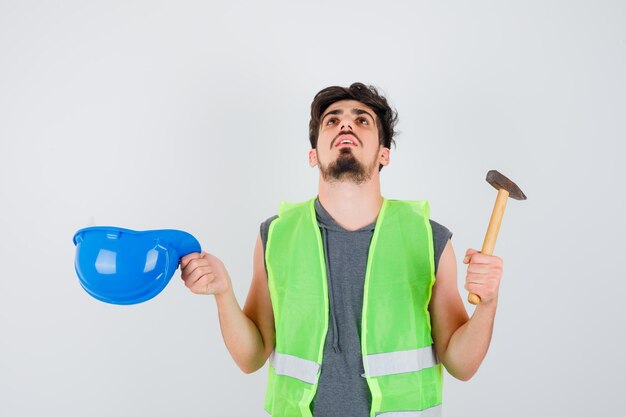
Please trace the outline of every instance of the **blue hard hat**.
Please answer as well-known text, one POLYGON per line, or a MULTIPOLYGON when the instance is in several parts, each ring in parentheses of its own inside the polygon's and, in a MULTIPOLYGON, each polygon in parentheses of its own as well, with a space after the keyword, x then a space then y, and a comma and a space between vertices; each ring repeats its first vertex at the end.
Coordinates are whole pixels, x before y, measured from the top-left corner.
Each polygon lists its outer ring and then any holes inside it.
POLYGON ((103 226, 83 228, 75 233, 73 240, 76 246, 75 268, 81 285, 93 297, 101 301, 113 304, 136 304, 150 299, 160 293, 170 280, 177 268, 181 257, 193 252, 201 252, 200 243, 190 234, 179 230, 159 230, 137 231, 115 227, 103 226))

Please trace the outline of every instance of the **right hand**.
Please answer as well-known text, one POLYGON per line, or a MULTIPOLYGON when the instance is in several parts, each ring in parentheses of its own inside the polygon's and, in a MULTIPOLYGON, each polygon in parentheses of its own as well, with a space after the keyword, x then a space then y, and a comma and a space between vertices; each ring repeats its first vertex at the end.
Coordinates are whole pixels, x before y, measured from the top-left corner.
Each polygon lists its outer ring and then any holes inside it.
POLYGON ((181 271, 181 277, 187 287, 195 294, 213 294, 217 296, 227 293, 231 287, 231 282, 227 271, 224 265, 220 259, 206 252, 199 253, 195 252, 182 257, 180 261, 181 271))

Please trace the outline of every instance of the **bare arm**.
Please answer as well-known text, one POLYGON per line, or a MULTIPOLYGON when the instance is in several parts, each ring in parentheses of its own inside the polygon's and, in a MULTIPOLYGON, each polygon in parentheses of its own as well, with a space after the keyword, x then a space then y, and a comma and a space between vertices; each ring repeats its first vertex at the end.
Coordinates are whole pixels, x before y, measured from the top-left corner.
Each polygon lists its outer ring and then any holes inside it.
POLYGON ((463 305, 457 286, 456 260, 451 242, 448 241, 439 262, 437 275, 429 308, 432 319, 432 332, 437 353, 449 373, 460 380, 469 380, 478 369, 487 352, 491 339, 497 303, 497 293, 502 271, 502 263, 500 258, 479 253, 471 249, 467 251, 464 263, 469 263, 465 288, 481 296, 482 301, 476 308, 470 320, 463 305))
POLYGON ((221 331, 226 346, 237 365, 246 373, 254 372, 263 366, 274 347, 274 320, 267 281, 267 275, 265 269, 262 243, 259 235, 256 244, 253 261, 253 278, 245 305, 242 311, 233 291, 231 280, 223 263, 216 257, 207 253, 196 253, 188 255, 181 260, 182 276, 186 286, 195 294, 214 294, 218 310, 221 331))

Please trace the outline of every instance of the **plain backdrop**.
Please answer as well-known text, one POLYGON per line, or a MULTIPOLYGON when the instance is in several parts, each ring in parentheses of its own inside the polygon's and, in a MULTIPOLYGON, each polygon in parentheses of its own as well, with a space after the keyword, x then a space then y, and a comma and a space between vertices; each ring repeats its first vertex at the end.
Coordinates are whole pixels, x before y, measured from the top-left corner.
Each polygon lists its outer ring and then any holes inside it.
POLYGON ((485 363, 469 383, 446 376, 444 387, 445 416, 618 415, 623 408, 625 357, 624 271, 626 96, 626 4, 622 1, 313 1, 0 1, 0 283, 0 416, 262 416, 267 367, 247 376, 236 367, 222 341, 214 298, 190 294, 176 273, 160 296, 137 306, 113 306, 94 300, 81 289, 73 267, 73 232, 88 225, 113 225, 139 230, 175 227, 192 233, 228 266, 238 300, 243 304, 250 284, 253 247, 262 221, 276 213, 279 200, 302 201, 316 194, 318 173, 307 164, 309 105, 315 93, 324 87, 361 81, 379 87, 399 112, 399 134, 390 165, 381 172, 385 197, 430 200, 432 218, 451 229, 459 267, 459 288, 465 300, 463 252, 481 246, 496 192, 484 179, 487 171, 495 168, 519 184, 529 200, 509 202, 495 252, 505 263, 493 341, 485 363))

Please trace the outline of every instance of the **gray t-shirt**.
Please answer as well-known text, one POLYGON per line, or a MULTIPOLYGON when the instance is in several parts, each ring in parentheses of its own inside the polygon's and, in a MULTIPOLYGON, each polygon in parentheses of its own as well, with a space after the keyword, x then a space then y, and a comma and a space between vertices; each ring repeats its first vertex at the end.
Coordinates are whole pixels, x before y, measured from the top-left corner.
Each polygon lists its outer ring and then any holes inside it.
MULTIPOLYGON (((364 373, 361 352, 360 337, 364 282, 369 247, 373 234, 375 222, 355 231, 342 229, 316 199, 315 204, 317 219, 322 235, 326 257, 330 309, 328 333, 325 342, 321 371, 316 394, 311 406, 314 417, 369 417, 371 397, 366 379, 360 375, 364 373)), ((452 233, 444 226, 430 220, 433 236, 435 269, 436 273, 440 256, 448 240, 452 237, 452 233)), ((265 249, 270 224, 278 216, 273 216, 261 224, 260 231, 262 242, 265 249)))

